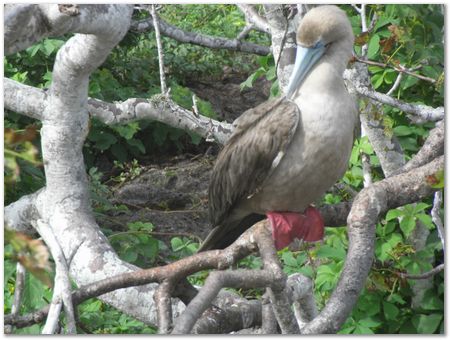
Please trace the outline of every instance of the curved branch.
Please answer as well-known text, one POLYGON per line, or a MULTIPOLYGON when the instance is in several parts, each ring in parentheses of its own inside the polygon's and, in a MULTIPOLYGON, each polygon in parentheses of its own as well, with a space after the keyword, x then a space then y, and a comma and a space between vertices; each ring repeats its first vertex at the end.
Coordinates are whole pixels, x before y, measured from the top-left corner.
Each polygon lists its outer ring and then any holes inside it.
POLYGON ((395 175, 415 168, 423 165, 431 161, 437 157, 444 154, 445 121, 441 121, 436 124, 436 127, 429 132, 429 135, 421 148, 408 163, 393 173, 395 175))
POLYGON ((348 220, 349 248, 343 271, 338 284, 329 301, 317 317, 302 329, 302 333, 308 334, 329 333, 335 333, 346 320, 356 302, 360 292, 364 284, 372 263, 374 251, 375 225, 380 215, 389 209, 418 201, 432 194, 436 189, 432 188, 427 181, 427 177, 444 168, 444 156, 440 157, 425 165, 405 173, 382 180, 361 191, 355 199, 348 220))
MULTIPOLYGON (((208 140, 214 139, 223 145, 231 134, 233 128, 231 124, 225 122, 221 122, 201 115, 196 115, 192 112, 183 108, 165 96, 157 95, 150 99, 132 98, 122 102, 110 103, 94 98, 89 98, 87 108, 91 116, 95 117, 106 124, 116 124, 129 122, 142 119, 152 119, 178 128, 197 133, 208 140)), ((32 105, 36 105, 36 107, 44 107, 45 103, 46 94, 44 90, 34 88, 4 77, 5 93, 15 93, 10 96, 5 96, 5 107, 18 113, 30 115, 32 105), (24 102, 18 104, 19 99, 24 102)))
POLYGON ((67 5, 46 4, 32 5, 11 5, 5 6, 5 54, 8 55, 22 50, 47 37, 54 36, 59 36, 69 33, 78 33, 103 35, 105 41, 116 39, 113 34, 112 25, 107 21, 125 5, 93 5, 89 4, 67 5))
MULTIPOLYGON (((199 33, 185 31, 177 27, 166 22, 160 18, 159 25, 160 30, 163 35, 184 43, 189 43, 214 49, 225 49, 260 55, 264 56, 270 53, 270 47, 266 46, 263 46, 248 42, 242 42, 238 39, 227 39, 227 38, 211 36, 199 33)), ((132 22, 131 30, 138 32, 146 32, 155 28, 151 19, 146 19, 132 22)))
POLYGON ((263 17, 259 15, 254 6, 255 5, 245 4, 237 4, 237 7, 244 13, 247 22, 254 25, 254 27, 261 31, 266 33, 271 34, 271 28, 267 20, 263 17))

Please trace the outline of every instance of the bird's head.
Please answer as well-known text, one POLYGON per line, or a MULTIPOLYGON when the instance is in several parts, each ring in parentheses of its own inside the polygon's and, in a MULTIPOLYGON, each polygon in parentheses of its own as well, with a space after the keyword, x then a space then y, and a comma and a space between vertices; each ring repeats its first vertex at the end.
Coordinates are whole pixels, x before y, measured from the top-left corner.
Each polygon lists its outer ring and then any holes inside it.
POLYGON ((354 37, 351 25, 344 11, 335 6, 322 6, 314 8, 307 13, 299 25, 297 33, 297 51, 294 69, 292 73, 286 93, 287 98, 290 98, 300 85, 310 70, 324 54, 339 50, 344 52, 342 55, 346 63, 351 55, 354 37))

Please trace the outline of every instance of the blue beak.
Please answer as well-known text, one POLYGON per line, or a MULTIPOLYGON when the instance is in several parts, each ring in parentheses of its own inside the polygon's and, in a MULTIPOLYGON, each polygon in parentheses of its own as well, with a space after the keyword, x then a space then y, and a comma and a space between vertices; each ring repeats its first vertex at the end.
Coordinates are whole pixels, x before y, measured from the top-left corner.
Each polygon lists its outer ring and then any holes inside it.
POLYGON ((308 48, 300 46, 297 46, 296 58, 294 68, 286 92, 286 96, 288 100, 299 87, 305 78, 309 71, 321 57, 325 51, 325 46, 320 41, 313 47, 308 48))

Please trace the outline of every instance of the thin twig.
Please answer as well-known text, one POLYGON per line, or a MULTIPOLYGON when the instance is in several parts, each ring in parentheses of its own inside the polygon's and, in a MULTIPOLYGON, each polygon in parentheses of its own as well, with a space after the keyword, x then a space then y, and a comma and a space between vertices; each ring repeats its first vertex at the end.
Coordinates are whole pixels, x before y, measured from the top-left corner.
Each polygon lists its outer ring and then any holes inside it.
POLYGON ((398 68, 397 66, 383 63, 370 60, 363 59, 356 56, 355 55, 355 60, 359 62, 364 63, 368 65, 377 66, 384 68, 391 68, 399 72, 404 73, 422 80, 430 82, 434 84, 436 81, 435 79, 428 77, 415 73, 409 69, 399 66, 398 68))
MULTIPOLYGON (((360 12, 359 12, 361 19, 361 31, 363 32, 367 32, 366 12, 366 4, 361 4, 360 12)), ((368 48, 368 43, 367 43, 363 45, 361 50, 362 58, 365 59, 367 58, 368 48)))
POLYGON ((427 279, 435 275, 444 270, 444 264, 440 264, 440 265, 425 273, 416 275, 398 272, 396 273, 399 277, 409 279, 416 280, 427 279))
POLYGON ((197 99, 195 94, 193 94, 192 97, 193 107, 192 105, 193 112, 196 117, 199 117, 199 111, 197 105, 197 99))
POLYGON ((350 5, 359 13, 357 14, 361 14, 361 8, 360 8, 355 4, 350 5))
POLYGON ((391 96, 397 89, 399 86, 403 77, 403 73, 401 72, 399 72, 395 81, 393 85, 389 91, 385 94, 391 96))
POLYGON ((442 200, 442 191, 439 191, 435 193, 433 202, 433 206, 431 212, 432 220, 436 226, 437 228, 438 234, 442 244, 442 249, 445 250, 445 239, 443 223, 440 217, 439 211, 441 206, 442 200))
POLYGON ((167 89, 164 68, 164 56, 161 38, 159 26, 158 16, 157 16, 155 8, 155 5, 152 4, 150 7, 150 11, 152 16, 154 29, 155 29, 155 34, 157 46, 160 74, 161 91, 162 95, 167 93, 167 89))
POLYGON ((253 29, 255 29, 255 25, 252 23, 248 23, 238 35, 237 38, 238 40, 242 40, 246 38, 253 29))
MULTIPOLYGON (((14 297, 13 302, 11 308, 11 315, 15 316, 19 314, 21 304, 23 289, 24 291, 26 268, 19 262, 17 262, 16 269, 16 277, 14 291, 14 297)), ((5 325, 5 333, 10 333, 13 331, 13 327, 10 325, 5 325)))

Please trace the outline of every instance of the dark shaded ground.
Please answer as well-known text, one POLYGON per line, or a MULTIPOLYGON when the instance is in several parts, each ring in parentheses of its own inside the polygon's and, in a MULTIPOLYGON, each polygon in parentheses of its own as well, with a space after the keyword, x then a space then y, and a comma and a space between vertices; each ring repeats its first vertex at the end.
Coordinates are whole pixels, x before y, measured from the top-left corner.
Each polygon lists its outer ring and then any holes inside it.
MULTIPOLYGON (((186 233, 199 236, 203 239, 209 231, 207 192, 211 171, 220 146, 204 142, 198 147, 196 155, 186 153, 178 156, 168 155, 153 160, 146 164, 145 169, 141 175, 118 187, 113 188, 113 196, 111 200, 113 204, 124 204, 130 209, 126 212, 111 212, 109 218, 99 221, 102 226, 115 230, 126 230, 126 223, 135 221, 150 222, 155 226, 155 231, 166 235, 155 236, 167 242, 178 233, 186 233)), ((229 75, 220 82, 199 81, 189 84, 190 88, 201 98, 210 101, 214 109, 221 118, 231 122, 246 110, 259 104, 268 98, 270 83, 262 79, 256 82, 253 88, 240 91, 239 84, 246 79, 235 75, 229 75)))
POLYGON ((241 75, 235 74, 231 74, 219 82, 205 82, 199 81, 187 85, 199 97, 210 102, 214 109, 221 119, 230 122, 234 121, 237 117, 245 111, 256 106, 269 98, 271 83, 264 78, 260 78, 255 82, 253 87, 240 90, 240 85, 246 78, 241 75))
MULTIPOLYGON (((127 222, 133 222, 137 221, 150 222, 155 226, 155 231, 173 234, 180 233, 192 234, 204 237, 209 228, 207 209, 207 190, 214 159, 210 157, 202 157, 195 160, 185 159, 174 159, 174 164, 152 165, 144 173, 114 191, 113 204, 124 204, 129 208, 128 212, 122 213, 114 217, 116 221, 121 223, 125 226, 127 222)), ((169 235, 161 239, 169 239, 174 236, 169 235)))

